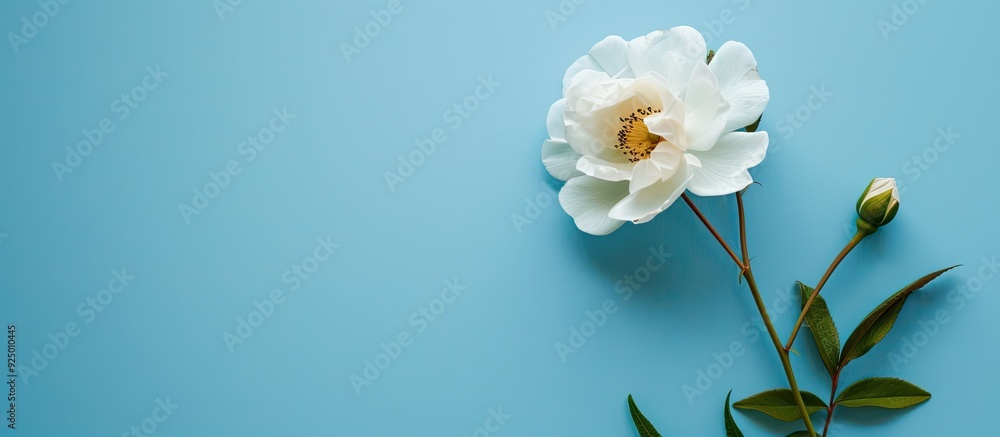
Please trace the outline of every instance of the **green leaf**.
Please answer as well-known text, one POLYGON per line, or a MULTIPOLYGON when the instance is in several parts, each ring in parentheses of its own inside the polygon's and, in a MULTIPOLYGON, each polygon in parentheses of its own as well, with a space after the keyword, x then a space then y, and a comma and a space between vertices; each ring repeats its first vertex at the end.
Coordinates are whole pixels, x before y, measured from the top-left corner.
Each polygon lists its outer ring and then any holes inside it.
MULTIPOLYGON (((806 314, 805 320, 814 339, 820 356, 831 377, 835 374, 839 363, 840 349, 840 342, 839 335, 825 301, 821 295, 817 295, 806 314)), ((798 281, 802 298, 803 307, 814 289, 798 281)))
MULTIPOLYGON (((735 408, 757 410, 777 419, 788 422, 801 419, 801 414, 796 404, 791 389, 775 389, 756 394, 733 404, 735 408)), ((810 392, 802 391, 801 394, 807 410, 809 414, 827 408, 826 404, 818 397, 810 392)))
POLYGON ((724 416, 726 432, 726 437, 745 437, 741 431, 738 427, 733 418, 731 414, 730 405, 730 401, 731 391, 727 395, 724 412, 724 416))
POLYGON ((929 274, 912 283, 890 297, 872 311, 858 326, 846 341, 839 360, 842 367, 852 360, 862 356, 886 336, 892 327, 900 311, 911 293, 923 287, 945 272, 958 266, 953 266, 929 274))
POLYGON ((808 431, 804 430, 800 431, 797 431, 787 435, 786 437, 811 437, 811 435, 808 431))
POLYGON ((906 381, 897 378, 875 377, 861 380, 846 388, 838 397, 836 401, 838 405, 849 407, 876 407, 894 409, 907 408, 931 399, 930 393, 906 381))
POLYGON ((631 395, 629 395, 628 398, 629 409, 634 423, 636 427, 640 437, 662 437, 660 433, 658 433, 650 422, 645 418, 636 405, 631 395))

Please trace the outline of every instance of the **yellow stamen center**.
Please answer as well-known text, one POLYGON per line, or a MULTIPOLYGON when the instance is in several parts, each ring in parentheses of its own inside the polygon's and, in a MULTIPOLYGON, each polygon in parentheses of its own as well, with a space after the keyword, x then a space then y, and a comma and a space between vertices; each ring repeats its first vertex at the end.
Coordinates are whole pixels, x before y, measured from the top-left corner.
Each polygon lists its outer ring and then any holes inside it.
POLYGON ((645 108, 640 108, 626 117, 620 117, 621 127, 618 133, 618 144, 613 146, 628 157, 629 162, 637 162, 640 160, 649 158, 652 151, 663 138, 655 134, 651 134, 643 120, 650 115, 661 112, 661 109, 645 108))

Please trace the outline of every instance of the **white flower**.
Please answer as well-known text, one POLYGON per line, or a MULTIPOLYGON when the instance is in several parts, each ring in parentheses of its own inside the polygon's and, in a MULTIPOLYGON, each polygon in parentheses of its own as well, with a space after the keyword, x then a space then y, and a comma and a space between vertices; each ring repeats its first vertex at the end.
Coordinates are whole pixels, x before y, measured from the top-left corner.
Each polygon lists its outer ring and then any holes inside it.
POLYGON ((874 178, 859 198, 857 205, 857 211, 860 218, 877 229, 879 227, 889 223, 895 216, 898 210, 900 197, 896 182, 893 178, 874 178))
POLYGON ((748 169, 762 162, 768 143, 767 133, 741 131, 760 117, 770 97, 767 86, 757 73, 756 61, 746 45, 727 41, 708 64, 706 46, 702 35, 691 27, 679 27, 626 41, 615 35, 603 40, 570 66, 564 78, 563 98, 551 106, 547 122, 550 139, 542 144, 543 163, 552 176, 567 182, 558 196, 561 204, 582 231, 596 235, 608 235, 627 221, 644 224, 671 205, 686 190, 701 196, 732 194, 753 182, 748 169))

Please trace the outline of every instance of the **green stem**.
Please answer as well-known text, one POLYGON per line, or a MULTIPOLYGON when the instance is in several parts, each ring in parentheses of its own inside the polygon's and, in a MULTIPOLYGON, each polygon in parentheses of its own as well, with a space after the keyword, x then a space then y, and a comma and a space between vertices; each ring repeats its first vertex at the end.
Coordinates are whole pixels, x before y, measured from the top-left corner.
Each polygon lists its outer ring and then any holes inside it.
POLYGON ((840 373, 843 368, 838 368, 832 378, 831 392, 829 404, 827 411, 827 416, 824 427, 822 436, 826 437, 830 426, 836 405, 835 396, 837 391, 840 373))
POLYGON ((745 215, 741 191, 736 193, 739 213, 740 237, 743 258, 740 260, 721 236, 686 195, 681 195, 689 206, 713 235, 727 251, 741 270, 741 275, 746 279, 755 303, 780 359, 795 401, 809 434, 813 437, 817 436, 806 407, 797 384, 787 351, 783 348, 779 337, 769 316, 750 266, 750 260, 746 240, 745 215))
POLYGON ((747 239, 745 211, 742 192, 737 192, 736 196, 738 208, 740 238, 744 269, 743 274, 747 281, 755 302, 781 361, 793 395, 807 430, 811 436, 815 437, 816 433, 798 387, 787 351, 781 345, 780 339, 771 321, 758 289, 751 267, 747 239))
POLYGON ((844 248, 833 261, 811 294, 805 302, 798 318, 793 327, 792 332, 784 348, 785 352, 790 351, 807 313, 815 299, 834 271, 848 254, 870 233, 859 228, 857 232, 844 248))
POLYGON ((817 435, 810 418, 809 413, 802 398, 790 361, 788 353, 782 346, 780 339, 767 312, 765 305, 761 297, 751 269, 748 265, 743 274, 748 283, 756 305, 772 341, 781 361, 794 399, 799 410, 807 430, 812 437, 817 435))
POLYGON ((745 265, 740 260, 724 239, 710 223, 708 220, 695 205, 685 192, 681 197, 687 204, 727 252, 740 269, 741 271, 745 270, 745 265))

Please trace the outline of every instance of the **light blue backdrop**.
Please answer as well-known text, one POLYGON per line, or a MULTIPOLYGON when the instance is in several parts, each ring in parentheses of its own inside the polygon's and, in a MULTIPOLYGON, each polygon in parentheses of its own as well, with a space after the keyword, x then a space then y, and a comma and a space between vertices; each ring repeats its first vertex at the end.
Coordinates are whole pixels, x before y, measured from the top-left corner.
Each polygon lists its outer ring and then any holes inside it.
MULTIPOLYGON (((896 176, 905 186, 902 210, 892 225, 865 242, 843 265, 824 291, 843 336, 885 296, 927 272, 952 264, 965 264, 910 300, 889 337, 847 371, 849 379, 880 375, 903 377, 934 393, 932 401, 906 412, 838 411, 834 435, 978 435, 988 431, 997 389, 999 281, 991 281, 998 254, 995 127, 997 4, 878 0, 862 6, 831 2, 693 1, 390 2, 382 0, 347 2, 56 2, 4 1, 0 26, 10 46, 0 47, 3 143, 0 153, 0 325, 17 325, 17 433, 22 436, 116 436, 145 428, 156 435, 519 436, 633 436, 624 397, 630 392, 666 436, 723 435, 721 405, 730 388, 735 399, 785 384, 776 355, 759 329, 750 297, 727 258, 686 208, 672 208, 647 226, 626 226, 608 238, 584 235, 552 199, 558 185, 539 163, 547 109, 558 97, 565 68, 606 35, 634 36, 686 23, 704 31, 712 48, 731 38, 751 46, 773 96, 761 126, 772 134, 771 152, 754 176, 763 184, 746 195, 754 267, 779 329, 786 336, 795 316, 786 297, 795 279, 814 283, 853 231, 854 201, 871 176, 896 176), (581 328, 588 335, 573 353, 556 352, 581 328), (670 253, 664 267, 643 271, 651 253, 670 253), (939 309, 948 322, 930 323, 939 309)), ((793 359, 803 387, 827 397, 829 384, 805 334, 793 359)), ((697 201, 728 239, 736 238, 735 204, 731 197, 697 201)), ((738 411, 746 435, 783 435, 799 427, 738 411)))

